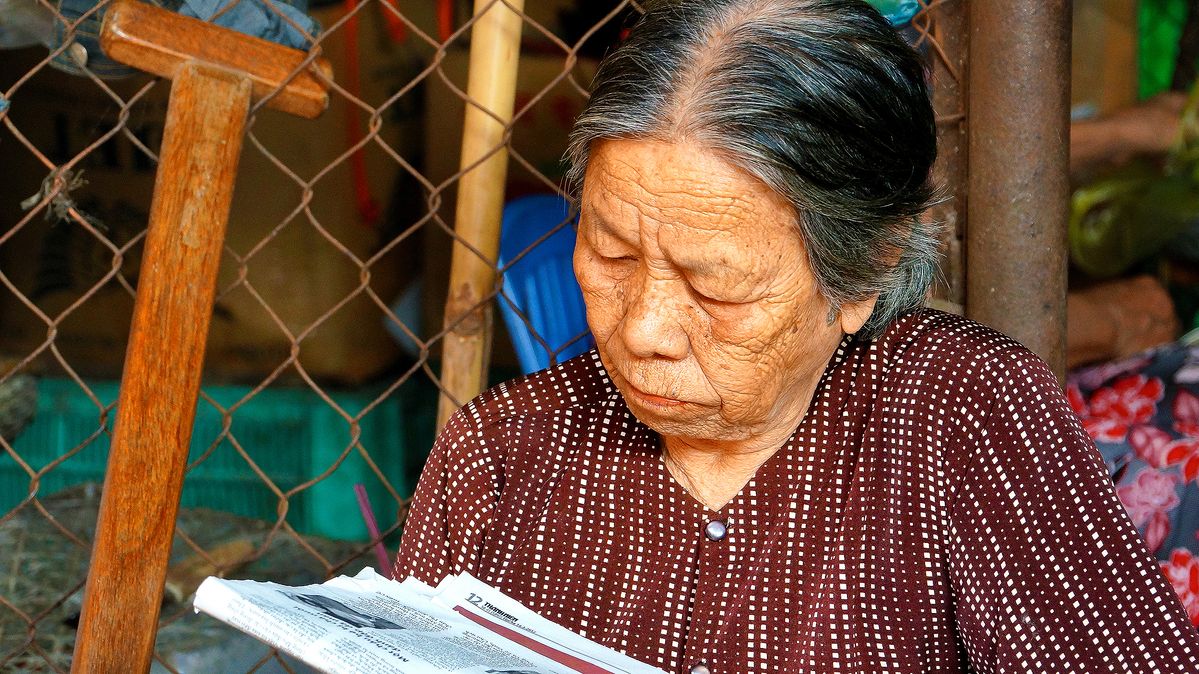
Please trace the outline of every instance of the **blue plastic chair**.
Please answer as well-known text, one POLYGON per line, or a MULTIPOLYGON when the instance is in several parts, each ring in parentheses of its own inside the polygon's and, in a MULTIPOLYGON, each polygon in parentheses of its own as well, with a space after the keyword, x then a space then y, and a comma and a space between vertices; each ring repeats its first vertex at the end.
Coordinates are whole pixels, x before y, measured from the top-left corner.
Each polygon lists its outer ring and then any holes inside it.
POLYGON ((582 294, 574 275, 572 260, 575 241, 575 221, 568 223, 531 249, 534 243, 570 217, 569 203, 558 195, 535 195, 514 200, 506 206, 503 213, 499 257, 502 274, 502 294, 497 300, 523 372, 527 374, 549 367, 552 362, 561 362, 585 352, 594 347, 594 341, 588 330, 582 294))

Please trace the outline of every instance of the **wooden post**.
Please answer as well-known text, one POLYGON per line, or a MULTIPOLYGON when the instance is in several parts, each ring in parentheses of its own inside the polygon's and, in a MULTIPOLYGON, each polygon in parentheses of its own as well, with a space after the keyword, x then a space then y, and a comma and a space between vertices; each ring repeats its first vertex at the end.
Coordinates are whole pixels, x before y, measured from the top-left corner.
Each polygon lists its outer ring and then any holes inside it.
POLYGON ((251 93, 250 80, 230 71, 201 64, 186 65, 173 81, 143 258, 104 489, 72 668, 74 672, 145 672, 149 669, 195 411, 220 259, 251 93))
POLYGON ((508 160, 505 129, 513 114, 524 0, 474 0, 476 21, 472 30, 465 120, 460 169, 474 166, 459 179, 455 231, 459 239, 454 243, 445 319, 446 332, 440 381, 445 389, 439 404, 438 427, 442 426, 456 408, 481 392, 486 382, 493 322, 491 303, 483 301, 493 291, 508 160), (468 241, 483 257, 462 244, 468 241))
POLYGON ((310 61, 306 53, 180 15, 137 0, 114 0, 110 5, 99 36, 105 52, 118 61, 173 79, 113 436, 72 666, 74 672, 128 673, 149 671, 196 406, 221 254, 251 96, 267 100, 265 105, 304 117, 316 117, 327 107, 330 66, 323 58, 310 61))

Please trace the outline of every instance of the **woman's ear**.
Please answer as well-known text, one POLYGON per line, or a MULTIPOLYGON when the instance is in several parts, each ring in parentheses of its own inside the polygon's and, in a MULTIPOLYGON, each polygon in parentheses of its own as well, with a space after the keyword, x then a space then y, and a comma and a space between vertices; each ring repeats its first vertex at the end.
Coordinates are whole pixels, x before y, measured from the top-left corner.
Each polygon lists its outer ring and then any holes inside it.
POLYGON ((858 332, 868 320, 872 313, 879 296, 875 294, 863 300, 852 303, 845 303, 840 306, 839 317, 842 333, 851 334, 858 332))
MULTIPOLYGON (((841 304, 839 317, 843 334, 853 334, 859 331, 869 319, 872 314, 881 293, 876 293, 857 302, 841 304)), ((903 253, 902 247, 892 246, 889 251, 884 251, 883 255, 888 267, 893 268, 900 263, 903 253)), ((910 232, 910 228, 904 235, 905 241, 910 232)))

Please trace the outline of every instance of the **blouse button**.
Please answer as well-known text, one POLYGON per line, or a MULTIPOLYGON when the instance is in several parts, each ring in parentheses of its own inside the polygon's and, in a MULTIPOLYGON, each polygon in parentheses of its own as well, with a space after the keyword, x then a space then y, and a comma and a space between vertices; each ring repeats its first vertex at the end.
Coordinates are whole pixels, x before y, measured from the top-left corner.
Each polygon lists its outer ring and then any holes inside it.
MULTIPOLYGON (((721 541, 727 534, 727 527, 724 522, 717 520, 712 520, 705 526, 705 534, 710 541, 721 541)), ((697 674, 703 674, 707 671, 706 668, 697 674)), ((693 669, 693 674, 696 674, 693 669)))
POLYGON ((713 674, 708 666, 701 662, 693 665, 689 670, 690 674, 713 674))

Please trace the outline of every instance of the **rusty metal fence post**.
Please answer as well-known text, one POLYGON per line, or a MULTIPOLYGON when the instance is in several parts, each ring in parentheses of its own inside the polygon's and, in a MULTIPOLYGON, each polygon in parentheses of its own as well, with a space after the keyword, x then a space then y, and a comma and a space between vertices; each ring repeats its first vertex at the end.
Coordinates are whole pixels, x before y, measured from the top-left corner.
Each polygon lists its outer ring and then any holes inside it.
POLYGON ((1066 229, 1069 205, 1068 146, 1071 5, 1065 0, 1019 0, 1003 3, 986 0, 969 3, 969 226, 966 251, 966 315, 1012 336, 1046 360, 1060 377, 1064 372, 1065 357, 1066 229))

